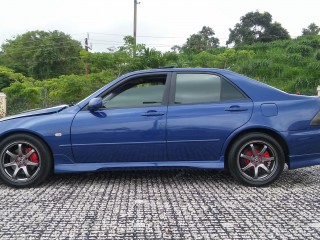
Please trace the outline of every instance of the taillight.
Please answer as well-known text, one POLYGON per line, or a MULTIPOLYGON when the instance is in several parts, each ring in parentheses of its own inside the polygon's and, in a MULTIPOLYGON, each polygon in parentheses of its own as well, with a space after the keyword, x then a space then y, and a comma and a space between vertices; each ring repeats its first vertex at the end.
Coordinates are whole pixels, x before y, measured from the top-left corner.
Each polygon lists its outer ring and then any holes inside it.
POLYGON ((312 119, 311 124, 311 125, 315 126, 319 126, 320 124, 320 112, 318 112, 316 116, 312 119))

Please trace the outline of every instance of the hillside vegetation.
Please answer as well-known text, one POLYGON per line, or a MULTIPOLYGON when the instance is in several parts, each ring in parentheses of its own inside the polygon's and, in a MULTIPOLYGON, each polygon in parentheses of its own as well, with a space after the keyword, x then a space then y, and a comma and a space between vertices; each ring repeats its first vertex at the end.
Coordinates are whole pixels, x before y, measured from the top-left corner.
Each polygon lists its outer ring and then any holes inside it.
POLYGON ((13 113, 32 108, 47 107, 57 104, 77 102, 95 90, 121 75, 131 71, 169 66, 180 67, 194 67, 225 68, 248 76, 288 92, 315 95, 317 86, 320 82, 320 35, 311 37, 301 37, 291 40, 280 40, 267 43, 257 43, 249 45, 242 45, 231 48, 219 47, 206 50, 199 53, 178 53, 173 51, 162 53, 153 49, 149 49, 142 45, 138 46, 136 57, 132 57, 133 45, 127 45, 114 52, 102 53, 92 53, 81 51, 79 58, 83 69, 86 64, 91 72, 87 77, 84 73, 76 74, 62 75, 58 77, 40 80, 24 75, 4 66, 0 66, 0 85, 8 97, 8 113, 13 113))
POLYGON ((29 109, 47 107, 64 103, 70 104, 75 103, 112 80, 128 72, 145 69, 167 67, 203 67, 228 69, 240 73, 288 92, 310 95, 316 95, 316 89, 320 82, 320 28, 314 24, 303 30, 303 36, 291 40, 286 30, 277 22, 272 23, 271 14, 255 12, 246 14, 230 32, 228 43, 235 44, 231 47, 219 47, 219 40, 211 28, 204 26, 201 31, 190 36, 182 46, 173 46, 171 51, 161 52, 147 47, 143 44, 134 45, 134 39, 129 36, 124 37, 124 45, 116 49, 98 53, 91 53, 82 49, 80 42, 74 40, 68 35, 58 31, 50 32, 34 31, 19 35, 13 40, 9 40, 3 45, 0 54, 0 91, 7 93, 8 114, 12 114, 29 109), (251 21, 255 17, 258 23, 262 22, 266 25, 259 28, 251 21), (260 29, 265 29, 264 33, 260 29))

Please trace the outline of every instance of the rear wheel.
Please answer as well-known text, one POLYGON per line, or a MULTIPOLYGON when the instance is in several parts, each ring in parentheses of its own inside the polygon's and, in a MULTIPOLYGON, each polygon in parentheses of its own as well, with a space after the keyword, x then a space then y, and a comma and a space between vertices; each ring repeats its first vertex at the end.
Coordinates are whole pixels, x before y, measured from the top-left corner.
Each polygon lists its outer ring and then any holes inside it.
POLYGON ((283 170, 285 161, 284 162, 285 157, 280 145, 277 141, 268 135, 260 133, 250 133, 238 139, 230 149, 228 160, 228 165, 231 173, 236 179, 245 184, 251 186, 266 186, 278 179, 283 170))
POLYGON ((0 143, 0 176, 5 183, 11 186, 18 187, 25 187, 34 186, 39 184, 48 177, 51 172, 52 166, 52 160, 50 152, 45 144, 38 138, 28 134, 17 134, 8 137, 0 143))

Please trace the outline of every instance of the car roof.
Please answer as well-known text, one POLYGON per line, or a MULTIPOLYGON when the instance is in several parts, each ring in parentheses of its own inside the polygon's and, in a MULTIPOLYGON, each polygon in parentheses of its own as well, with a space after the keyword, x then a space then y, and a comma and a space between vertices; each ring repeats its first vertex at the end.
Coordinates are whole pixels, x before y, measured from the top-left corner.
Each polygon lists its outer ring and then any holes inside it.
POLYGON ((136 74, 151 73, 149 72, 155 73, 160 72, 158 73, 165 72, 213 72, 217 73, 221 72, 222 73, 229 70, 214 68, 179 68, 165 67, 163 68, 151 69, 135 71, 128 74, 136 74))

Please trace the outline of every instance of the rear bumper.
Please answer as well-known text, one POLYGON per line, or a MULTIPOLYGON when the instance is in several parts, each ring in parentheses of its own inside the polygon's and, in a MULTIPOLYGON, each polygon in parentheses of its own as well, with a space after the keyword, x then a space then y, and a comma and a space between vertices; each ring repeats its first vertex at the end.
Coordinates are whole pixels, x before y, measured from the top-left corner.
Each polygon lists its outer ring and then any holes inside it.
POLYGON ((293 169, 305 167, 309 166, 320 165, 320 154, 305 154, 307 155, 293 156, 289 156, 290 160, 288 164, 289 169, 293 169))
POLYGON ((292 169, 304 167, 316 165, 320 165, 320 128, 318 127, 315 129, 311 129, 304 131, 287 132, 285 137, 287 141, 288 145, 289 153, 289 161, 288 163, 289 169, 292 169))

